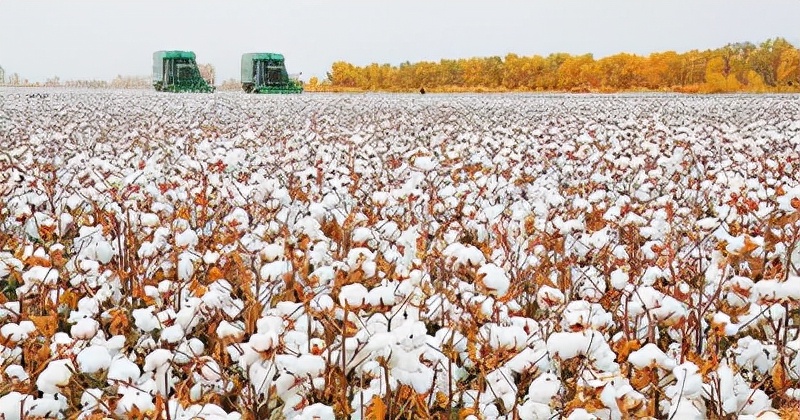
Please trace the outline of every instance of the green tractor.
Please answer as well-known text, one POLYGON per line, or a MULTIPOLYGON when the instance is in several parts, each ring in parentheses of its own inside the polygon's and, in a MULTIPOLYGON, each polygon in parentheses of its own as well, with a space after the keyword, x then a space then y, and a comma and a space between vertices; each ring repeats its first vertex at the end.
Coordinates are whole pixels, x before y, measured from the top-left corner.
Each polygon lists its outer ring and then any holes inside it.
POLYGON ((277 93, 281 94, 300 93, 304 90, 300 81, 289 77, 284 62, 284 55, 275 53, 248 53, 242 55, 241 62, 241 81, 243 90, 248 93, 277 93))
POLYGON ((194 52, 188 51, 157 51, 153 53, 153 86, 157 91, 176 92, 214 92, 214 87, 209 85, 202 77, 198 68, 194 52))

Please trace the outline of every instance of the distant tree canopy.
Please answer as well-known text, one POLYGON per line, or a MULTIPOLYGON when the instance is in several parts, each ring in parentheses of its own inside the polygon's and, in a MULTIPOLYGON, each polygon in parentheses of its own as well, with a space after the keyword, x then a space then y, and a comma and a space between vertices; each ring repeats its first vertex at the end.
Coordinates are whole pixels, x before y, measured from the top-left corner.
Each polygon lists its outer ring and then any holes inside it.
POLYGON ((800 91, 800 50, 782 38, 774 38, 757 45, 750 43, 737 43, 713 50, 694 50, 683 53, 668 51, 642 56, 622 53, 596 60, 591 54, 577 55, 557 53, 544 57, 536 55, 527 57, 511 54, 501 57, 470 58, 432 62, 402 63, 398 66, 375 63, 362 67, 341 61, 333 63, 326 80, 314 84, 312 90, 365 90, 416 91, 423 87, 429 91, 571 91, 575 92, 641 90, 659 90, 688 92, 787 91, 800 91))

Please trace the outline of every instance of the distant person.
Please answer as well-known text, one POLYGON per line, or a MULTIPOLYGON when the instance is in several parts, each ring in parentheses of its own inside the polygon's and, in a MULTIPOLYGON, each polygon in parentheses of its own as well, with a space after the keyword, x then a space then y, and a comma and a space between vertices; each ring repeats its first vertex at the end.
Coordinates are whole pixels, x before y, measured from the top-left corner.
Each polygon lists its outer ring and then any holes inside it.
POLYGON ((419 94, 425 94, 426 92, 424 88, 425 87, 421 87, 419 92, 421 93, 419 94))

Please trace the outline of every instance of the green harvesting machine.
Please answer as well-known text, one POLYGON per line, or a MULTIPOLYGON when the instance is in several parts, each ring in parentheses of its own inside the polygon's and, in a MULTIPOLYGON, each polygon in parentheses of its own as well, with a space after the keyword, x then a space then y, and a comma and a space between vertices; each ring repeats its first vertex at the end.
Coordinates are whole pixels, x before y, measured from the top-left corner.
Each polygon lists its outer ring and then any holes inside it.
POLYGON ((248 53, 242 55, 241 62, 241 81, 243 90, 248 93, 301 93, 303 90, 302 84, 297 80, 290 78, 287 72, 284 61, 284 55, 275 53, 248 53))
POLYGON ((157 91, 178 92, 214 92, 214 87, 209 85, 202 77, 196 62, 196 57, 194 52, 188 51, 157 51, 153 53, 153 86, 157 91))

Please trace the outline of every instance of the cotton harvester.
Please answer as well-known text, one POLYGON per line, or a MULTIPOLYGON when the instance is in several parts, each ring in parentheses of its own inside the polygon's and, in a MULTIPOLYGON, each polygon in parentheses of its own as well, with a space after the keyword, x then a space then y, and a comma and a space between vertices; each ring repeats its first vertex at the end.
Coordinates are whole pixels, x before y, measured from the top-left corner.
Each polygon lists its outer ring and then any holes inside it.
POLYGON ((248 93, 300 93, 304 90, 299 80, 290 78, 285 67, 284 58, 283 54, 271 53, 250 53, 242 55, 241 62, 241 81, 243 90, 248 93))
POLYGON ((180 92, 214 92, 214 87, 209 85, 202 77, 196 62, 196 57, 193 51, 157 51, 153 53, 153 86, 157 91, 180 92))

